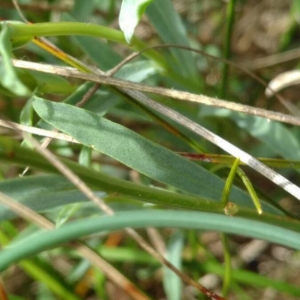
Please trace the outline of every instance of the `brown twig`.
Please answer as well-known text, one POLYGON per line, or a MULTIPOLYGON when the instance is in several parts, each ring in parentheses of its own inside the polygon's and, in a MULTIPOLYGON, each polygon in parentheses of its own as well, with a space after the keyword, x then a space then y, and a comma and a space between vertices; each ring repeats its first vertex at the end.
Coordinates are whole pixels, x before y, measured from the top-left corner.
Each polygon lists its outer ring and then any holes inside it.
POLYGON ((300 188, 253 157, 227 141, 203 127, 187 118, 176 111, 152 100, 152 99, 138 91, 145 91, 167 96, 182 100, 200 102, 206 104, 227 108, 256 115, 264 116, 269 119, 278 120, 282 122, 290 123, 296 125, 300 125, 300 118, 242 105, 221 100, 216 100, 206 96, 200 95, 168 89, 150 86, 117 79, 100 75, 96 75, 78 72, 77 69, 36 63, 13 60, 13 64, 18 67, 32 69, 38 71, 60 75, 67 77, 73 77, 101 83, 116 86, 122 91, 143 105, 149 107, 173 120, 196 133, 198 135, 203 137, 235 157, 238 157, 243 162, 285 190, 300 201, 300 188))
POLYGON ((66 77, 70 77, 86 80, 118 87, 122 89, 153 93, 163 96, 185 101, 195 102, 211 106, 223 108, 239 112, 262 117, 268 119, 300 126, 300 118, 281 113, 231 102, 220 100, 203 95, 199 95, 187 92, 158 87, 154 87, 144 84, 131 82, 129 81, 108 77, 104 75, 98 75, 80 72, 73 68, 67 67, 63 67, 24 61, 20 60, 12 60, 13 65, 20 68, 29 69, 37 71, 59 75, 66 77))

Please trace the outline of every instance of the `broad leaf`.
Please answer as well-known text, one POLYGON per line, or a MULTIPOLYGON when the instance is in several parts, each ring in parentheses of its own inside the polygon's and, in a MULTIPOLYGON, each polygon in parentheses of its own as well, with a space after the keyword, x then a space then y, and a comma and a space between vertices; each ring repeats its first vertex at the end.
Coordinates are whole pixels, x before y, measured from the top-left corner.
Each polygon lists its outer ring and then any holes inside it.
MULTIPOLYGON (((56 103, 44 100, 36 97, 33 103, 34 108, 41 118, 60 130, 70 135, 84 145, 106 154, 145 175, 153 179, 175 187, 186 192, 215 200, 220 200, 222 191, 224 186, 224 181, 200 166, 188 160, 165 148, 146 139, 132 131, 122 126, 100 117, 94 113, 62 103, 56 103)), ((237 200, 240 204, 245 205, 250 199, 248 195, 235 187, 232 190, 232 201, 237 200)))
POLYGON ((130 44, 131 39, 134 33, 134 30, 141 18, 146 8, 153 0, 123 0, 122 3, 119 18, 119 24, 121 29, 124 33, 127 43, 130 44))
POLYGON ((20 96, 26 96, 30 95, 30 91, 19 79, 16 71, 12 64, 11 60, 12 46, 11 46, 9 30, 8 25, 3 21, 0 27, 0 56, 1 54, 0 63, 0 74, 1 72, 0 81, 1 85, 14 94, 20 96))

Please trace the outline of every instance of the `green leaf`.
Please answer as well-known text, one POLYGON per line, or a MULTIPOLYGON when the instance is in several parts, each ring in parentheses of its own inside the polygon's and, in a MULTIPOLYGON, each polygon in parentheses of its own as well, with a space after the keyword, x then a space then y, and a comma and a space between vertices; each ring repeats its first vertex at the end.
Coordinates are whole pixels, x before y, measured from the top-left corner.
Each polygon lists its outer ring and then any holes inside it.
MULTIPOLYGON (((233 279, 242 286, 251 286, 257 288, 263 288, 261 289, 271 288, 279 292, 283 292, 295 296, 300 296, 300 291, 299 286, 290 284, 285 279, 283 276, 282 280, 275 280, 274 278, 266 277, 265 275, 261 275, 256 272, 251 272, 244 269, 232 269, 232 275, 233 279)), ((219 264, 210 262, 202 262, 192 265, 199 270, 205 273, 213 273, 220 276, 222 278, 225 272, 224 267, 219 264)))
MULTIPOLYGON (((146 13, 153 26, 154 26, 158 34, 165 44, 175 44, 190 47, 190 43, 188 37, 186 29, 180 17, 174 8, 172 2, 169 0, 154 0, 149 6, 146 13)), ((194 56, 191 52, 183 50, 175 49, 173 47, 170 51, 175 59, 175 64, 177 67, 173 65, 175 69, 187 78, 194 81, 199 81, 199 78, 196 78, 197 73, 197 69, 194 56)))
POLYGON ((27 274, 38 282, 45 284, 52 292, 62 299, 78 300, 80 299, 75 293, 72 288, 73 288, 61 274, 57 270, 50 260, 50 262, 46 262, 45 260, 37 259, 32 260, 27 260, 20 262, 20 266, 27 274))
POLYGON ((76 203, 78 204, 72 204, 66 205, 61 209, 56 218, 55 223, 56 228, 60 227, 61 226, 69 220, 81 207, 82 206, 81 203, 76 203))
POLYGON ((75 0, 73 8, 72 13, 76 18, 77 19, 81 21, 88 21, 88 20, 92 14, 96 6, 98 1, 96 0, 88 0, 90 1, 82 0, 75 0))
POLYGON ((158 71, 157 65, 155 64, 151 61, 139 61, 132 63, 128 64, 123 67, 116 73, 115 77, 120 78, 118 79, 123 79, 134 82, 141 82, 146 79, 152 75, 156 74, 158 71))
POLYGON ((203 115, 215 115, 219 116, 228 117, 232 120, 241 128, 247 131, 251 135, 259 140, 270 148, 274 152, 280 155, 285 158, 295 160, 299 159, 299 155, 300 145, 299 141, 287 127, 277 122, 267 120, 267 119, 250 115, 234 112, 226 110, 212 110, 208 108, 203 107, 201 113, 203 115))
MULTIPOLYGON (((10 45, 11 49, 15 49, 23 46, 29 42, 31 41, 32 37, 27 37, 29 36, 19 38, 21 37, 13 38, 15 37, 10 38, 10 45)), ((8 27, 10 25, 17 24, 24 24, 24 22, 17 21, 13 20, 8 20, 10 21, 1 21, 0 24, 0 31, 6 30, 5 28, 7 25, 8 23, 8 27)), ((8 28, 8 29, 12 29, 9 27, 8 28)))
MULTIPOLYGON (((35 211, 44 212, 53 208, 56 207, 73 203, 88 201, 87 200, 86 196, 79 191, 69 182, 63 177, 55 175, 42 175, 37 176, 26 176, 26 177, 4 180, 0 182, 0 191, 5 194, 27 206, 35 211)), ((0 208, 0 221, 13 218, 15 214, 11 212, 8 208, 1 205, 0 208)), ((107 195, 102 192, 96 192, 100 197, 104 197, 107 195)))
MULTIPOLYGON (((76 36, 72 38, 78 46, 95 62, 96 62, 101 69, 105 71, 110 69, 120 62, 121 62, 122 58, 113 48, 110 44, 104 41, 100 40, 96 38, 81 36, 76 36)), ((70 22, 74 22, 76 20, 69 14, 64 14, 63 19, 70 22)))
POLYGON ((35 86, 37 86, 37 92, 41 93, 62 94, 68 94, 72 92, 76 89, 76 85, 72 84, 64 78, 59 76, 47 73, 38 72, 36 71, 31 70, 27 72, 35 78, 36 82, 35 86))
MULTIPOLYGON (((186 194, 170 192, 162 189, 153 188, 123 180, 108 175, 90 168, 87 168, 67 159, 60 158, 60 160, 91 187, 91 188, 109 193, 109 199, 128 202, 133 200, 135 204, 142 202, 157 204, 167 207, 183 208, 182 209, 207 211, 224 214, 224 205, 219 201, 214 200, 210 201, 208 199, 186 194)), ((23 166, 28 166, 46 172, 58 173, 58 170, 54 167, 38 153, 28 148, 21 147, 19 143, 6 137, 0 137, 0 161, 11 164, 11 163, 23 166)), ((242 194, 236 201, 236 205, 240 205, 238 211, 238 215, 248 216, 255 219, 259 217, 256 212, 242 206, 253 207, 250 199, 247 194, 247 199, 242 198, 246 196, 242 194)), ((278 215, 284 215, 281 211, 267 203, 263 203, 264 211, 278 215)), ((269 214, 259 216, 260 219, 264 219, 268 222, 276 222, 276 218, 269 214)), ((40 201, 39 205, 51 205, 57 199, 55 197, 51 201, 44 203, 40 201)), ((23 194, 27 195, 26 186, 24 186, 23 194)), ((295 225, 286 222, 285 226, 295 225)), ((62 177, 61 181, 66 181, 62 177)), ((48 188, 51 184, 50 181, 48 188)), ((63 203, 56 205, 62 205, 63 203)), ((14 188, 12 191, 15 192, 14 188)))
MULTIPOLYGON (((182 257, 181 257, 184 244, 184 234, 180 231, 176 231, 172 236, 169 242, 168 242, 166 258, 176 267, 181 270, 182 261, 182 257)), ((180 278, 172 271, 166 267, 164 267, 164 271, 163 282, 165 292, 168 300, 178 300, 182 299, 181 294, 182 296, 182 283, 180 278)))
POLYGON ((101 40, 95 38, 89 37, 80 36, 76 36, 74 39, 77 45, 95 62, 96 62, 99 67, 104 71, 106 71, 112 68, 122 60, 122 59, 114 50, 109 44, 101 40))
POLYGON ((134 33, 135 28, 139 22, 146 8, 153 0, 123 0, 122 3, 119 18, 119 24, 120 28, 124 33, 124 35, 128 44, 130 44, 131 39, 134 33))
POLYGON ((81 165, 89 167, 91 166, 92 162, 91 157, 92 159, 92 149, 88 147, 83 147, 80 152, 78 160, 81 165))
MULTIPOLYGON (((50 124, 73 137, 82 144, 107 155, 119 161, 133 169, 151 178, 178 188, 189 193, 216 200, 220 200, 224 184, 224 181, 200 166, 161 146, 150 141, 130 130, 122 126, 100 117, 94 113, 62 103, 56 103, 35 97, 33 104, 34 108, 41 118, 50 124)), ((236 188, 232 188, 232 195, 233 199, 244 205, 250 201, 248 195, 236 188)))
POLYGON ((300 233, 274 225, 263 223, 259 221, 249 220, 238 217, 231 217, 211 213, 180 211, 148 211, 135 211, 123 213, 119 213, 113 216, 105 216, 71 222, 55 230, 48 231, 42 230, 30 237, 19 242, 17 246, 13 246, 6 248, 0 252, 0 271, 3 271, 13 263, 21 259, 40 253, 40 252, 78 238, 100 232, 123 230, 128 227, 134 228, 157 227, 171 227, 202 230, 211 230, 240 235, 242 231, 244 236, 260 239, 296 249, 300 250, 300 233))
MULTIPOLYGON (((100 115, 105 115, 107 111, 117 104, 120 100, 120 96, 111 94, 106 91, 101 91, 104 89, 100 89, 102 90, 99 90, 90 98, 88 102, 83 105, 84 109, 92 111, 100 115)), ((64 103, 68 103, 74 105, 80 101, 85 94, 87 92, 91 89, 94 84, 95 83, 90 82, 86 82, 77 89, 74 93, 64 100, 64 103)))
POLYGON ((3 21, 1 25, 0 38, 0 55, 3 57, 0 61, 0 74, 1 72, 0 81, 1 85, 9 91, 14 94, 18 96, 29 96, 31 93, 29 89, 19 80, 17 73, 13 66, 11 61, 12 51, 12 46, 11 46, 9 30, 8 25, 3 21))
POLYGON ((33 111, 32 103, 33 99, 31 97, 26 103, 22 110, 21 109, 20 119, 20 123, 24 125, 31 126, 33 125, 33 115, 34 109, 33 111))

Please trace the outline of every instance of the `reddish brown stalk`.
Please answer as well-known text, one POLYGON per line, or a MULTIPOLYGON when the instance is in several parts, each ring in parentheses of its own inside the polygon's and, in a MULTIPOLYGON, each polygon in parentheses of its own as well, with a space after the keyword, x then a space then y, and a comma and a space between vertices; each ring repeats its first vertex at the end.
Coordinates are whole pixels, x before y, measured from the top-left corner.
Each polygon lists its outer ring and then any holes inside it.
POLYGON ((8 298, 5 290, 3 284, 2 280, 0 278, 0 300, 8 300, 8 298))
POLYGON ((192 160, 200 160, 204 162, 216 162, 209 156, 211 155, 205 154, 196 153, 180 152, 176 152, 182 156, 192 160))

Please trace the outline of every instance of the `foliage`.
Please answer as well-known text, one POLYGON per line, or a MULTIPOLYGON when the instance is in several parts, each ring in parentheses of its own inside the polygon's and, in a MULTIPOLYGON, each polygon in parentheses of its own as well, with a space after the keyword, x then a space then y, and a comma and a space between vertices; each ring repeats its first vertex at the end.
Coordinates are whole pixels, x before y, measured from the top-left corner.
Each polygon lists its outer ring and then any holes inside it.
MULTIPOLYGON (((175 299, 191 296, 178 277, 148 254, 142 252, 131 240, 115 233, 125 228, 145 229, 151 226, 163 229, 148 234, 154 245, 173 264, 196 281, 208 273, 216 273, 223 282, 211 287, 231 299, 247 299, 248 294, 262 298, 261 288, 273 288, 281 298, 300 295, 296 281, 274 278, 248 270, 247 262, 240 261, 238 268, 232 268, 232 260, 241 255, 235 248, 241 243, 253 243, 249 238, 270 242, 269 249, 277 249, 273 243, 296 250, 300 249, 299 215, 293 207, 299 207, 300 194, 298 184, 281 183, 280 175, 296 183, 299 179, 299 127, 231 110, 173 99, 153 94, 147 95, 157 102, 178 112, 191 121, 202 125, 269 166, 276 166, 279 174, 262 178, 254 164, 248 163, 254 170, 245 166, 250 158, 227 156, 223 150, 198 135, 197 131, 185 127, 177 113, 173 119, 138 100, 145 95, 127 89, 125 80, 213 97, 218 95, 226 100, 255 107, 259 100, 262 107, 270 109, 271 100, 265 100, 264 87, 223 60, 213 62, 204 55, 174 46, 192 47, 224 59, 242 59, 233 43, 238 41, 239 21, 243 16, 237 13, 246 9, 251 1, 229 1, 227 5, 220 1, 188 1, 191 6, 181 14, 178 5, 183 1, 157 0, 89 1, 75 0, 71 7, 65 1, 21 2, 21 9, 29 21, 21 20, 16 8, 7 0, 0 15, 4 19, 0 25, 0 100, 3 118, 1 125, 10 128, 0 139, 1 178, 0 187, 0 242, 3 246, 0 255, 0 268, 4 277, 4 287, 15 275, 16 271, 8 272, 9 266, 17 266, 38 284, 37 298, 79 299, 87 297, 88 290, 97 299, 116 299, 125 292, 138 299, 162 298, 175 299), (123 80, 125 87, 110 86, 72 78, 72 69, 66 79, 60 76, 55 66, 69 66, 89 75, 114 77, 123 80), (57 136, 48 146, 75 180, 71 183, 52 161, 47 160, 31 138, 35 132, 43 144, 43 133, 57 136), (101 255, 124 274, 101 268, 87 257, 78 256, 73 249, 88 251, 101 255), (221 232, 221 255, 216 253, 205 239, 206 231, 221 232), (52 65, 54 71, 45 72, 20 66, 14 59, 52 65), (207 26, 212 35, 207 43, 197 37, 197 24, 191 16, 202 16, 201 27, 207 26), (42 214, 57 227, 50 231, 36 227, 38 217, 35 213, 42 214), (94 197, 108 204, 108 216, 89 200, 94 197), (120 286, 115 297, 108 287, 108 280, 120 286), (121 63, 132 51, 142 51, 138 55, 121 63), (4 200, 19 204, 19 208, 6 207, 4 200), (289 197, 290 205, 282 206, 282 199, 289 197), (129 292, 123 279, 137 292, 129 292), (214 18, 209 22, 204 16, 207 12, 214 18), (21 204, 31 209, 26 216, 21 204), (150 46, 172 44, 164 49, 150 46), (161 267, 164 275, 156 275, 161 267), (118 19, 121 30, 115 28, 118 19), (30 168, 20 177, 25 167, 30 168), (20 221, 20 215, 28 221, 20 221), (28 132, 22 135, 20 129, 28 132)), ((295 33, 295 12, 299 10, 296 0, 289 8, 289 25, 284 31, 278 52, 291 47, 295 33)), ((10 299, 32 298, 33 290, 26 293, 12 289, 8 292, 10 299)), ((264 67, 259 73, 270 80, 276 75, 264 67)))

